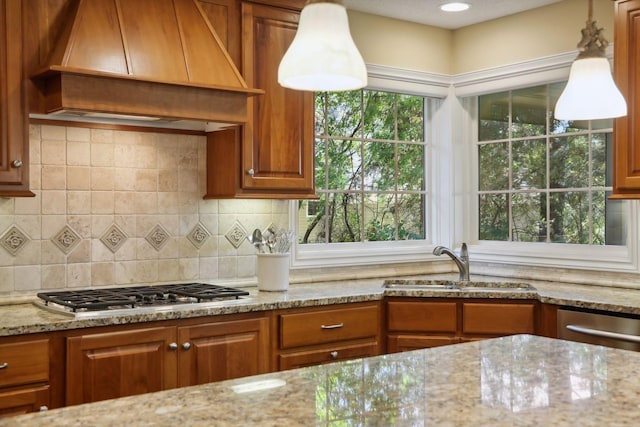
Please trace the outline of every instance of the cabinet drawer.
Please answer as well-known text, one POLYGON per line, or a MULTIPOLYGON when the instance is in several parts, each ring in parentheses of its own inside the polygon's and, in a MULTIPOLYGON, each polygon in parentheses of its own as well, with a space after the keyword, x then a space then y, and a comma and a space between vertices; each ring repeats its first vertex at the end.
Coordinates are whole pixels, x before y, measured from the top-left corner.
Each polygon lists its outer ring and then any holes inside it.
POLYGON ((351 359, 374 356, 378 355, 378 345, 376 341, 365 343, 336 345, 327 348, 296 352, 287 354, 281 354, 279 357, 279 370, 291 369, 351 359))
POLYGON ((390 301, 388 304, 388 321, 387 325, 389 331, 426 332, 449 333, 455 333, 457 329, 457 304, 454 302, 428 302, 390 301))
POLYGON ((284 314, 280 316, 280 326, 281 330, 280 341, 280 348, 286 348, 320 344, 344 340, 371 337, 377 336, 379 328, 378 306, 368 306, 366 307, 353 307, 292 314, 284 314))
POLYGON ((473 333, 484 334, 506 334, 529 333, 535 333, 535 308, 533 304, 505 304, 477 303, 463 303, 463 334, 473 333))
POLYGON ((49 386, 44 385, 25 389, 13 390, 4 392, 0 392, 0 417, 15 416, 38 411, 49 406, 49 394, 50 396, 49 386))
POLYGON ((45 382, 49 380, 49 341, 45 339, 41 340, 4 344, 0 345, 0 387, 11 386, 41 382, 45 382))

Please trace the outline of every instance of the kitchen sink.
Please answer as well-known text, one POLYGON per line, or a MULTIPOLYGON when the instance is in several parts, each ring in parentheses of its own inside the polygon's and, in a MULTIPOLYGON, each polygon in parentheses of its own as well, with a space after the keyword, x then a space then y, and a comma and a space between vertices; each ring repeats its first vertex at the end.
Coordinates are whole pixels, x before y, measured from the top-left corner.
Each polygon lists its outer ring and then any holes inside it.
POLYGON ((478 282, 472 281, 464 282, 452 280, 440 280, 394 279, 388 279, 383 282, 383 287, 387 289, 406 290, 435 290, 469 292, 483 291, 490 292, 511 292, 536 291, 536 288, 527 283, 517 282, 478 282))

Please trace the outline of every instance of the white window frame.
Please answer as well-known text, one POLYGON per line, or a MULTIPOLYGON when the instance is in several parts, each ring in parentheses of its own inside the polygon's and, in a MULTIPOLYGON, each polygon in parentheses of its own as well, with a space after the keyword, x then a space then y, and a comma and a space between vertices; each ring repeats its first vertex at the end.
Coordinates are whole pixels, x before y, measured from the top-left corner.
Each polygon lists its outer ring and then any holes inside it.
MULTIPOLYGON (((461 192, 466 194, 464 206, 464 222, 457 225, 456 230, 464 230, 462 234, 456 237, 467 240, 474 261, 509 265, 584 270, 598 270, 616 272, 638 272, 638 209, 636 200, 627 202, 627 237, 625 246, 607 246, 533 242, 513 242, 479 241, 477 182, 478 181, 477 104, 476 100, 478 95, 516 89, 567 80, 571 63, 575 58, 574 52, 475 73, 453 78, 457 96, 460 101, 460 108, 457 116, 464 133, 462 144, 464 151, 470 153, 468 166, 471 176, 462 182, 461 192)), ((611 45, 608 51, 609 59, 612 55, 611 45)))
MULTIPOLYGON (((438 219, 441 215, 434 206, 438 204, 433 201, 443 198, 434 191, 442 192, 441 188, 447 184, 435 170, 443 166, 434 162, 433 151, 444 151, 440 147, 447 136, 441 131, 450 127, 448 121, 451 114, 443 112, 447 109, 445 98, 450 94, 450 77, 436 74, 415 72, 388 67, 368 65, 369 83, 366 89, 387 91, 433 98, 425 103, 425 125, 430 134, 424 135, 427 142, 425 165, 427 169, 426 220, 425 225, 427 240, 418 240, 351 243, 311 244, 300 245, 295 242, 292 246, 291 268, 300 268, 365 265, 423 261, 431 257, 434 243, 442 241, 446 233, 441 232, 438 219)), ((297 201, 292 201, 289 208, 290 225, 298 234, 297 226, 298 210, 297 201)))

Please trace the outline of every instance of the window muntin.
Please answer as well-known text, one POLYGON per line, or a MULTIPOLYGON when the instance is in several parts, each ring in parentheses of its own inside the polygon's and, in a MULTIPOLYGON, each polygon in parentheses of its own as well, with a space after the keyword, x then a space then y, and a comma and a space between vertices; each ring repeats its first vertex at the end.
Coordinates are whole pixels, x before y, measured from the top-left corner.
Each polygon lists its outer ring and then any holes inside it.
POLYGON ((316 166, 315 171, 316 189, 320 200, 313 202, 303 201, 299 203, 300 212, 308 213, 308 203, 317 203, 316 216, 298 215, 299 243, 336 243, 410 240, 426 239, 426 222, 425 205, 427 196, 425 174, 425 166, 428 147, 425 141, 425 97, 370 90, 354 91, 316 94, 315 133, 316 166))
POLYGON ((609 201, 606 196, 611 192, 612 120, 590 121, 561 121, 553 119, 553 107, 564 85, 560 83, 479 96, 478 101, 478 190, 479 240, 563 243, 597 245, 626 245, 626 219, 623 201, 609 201))

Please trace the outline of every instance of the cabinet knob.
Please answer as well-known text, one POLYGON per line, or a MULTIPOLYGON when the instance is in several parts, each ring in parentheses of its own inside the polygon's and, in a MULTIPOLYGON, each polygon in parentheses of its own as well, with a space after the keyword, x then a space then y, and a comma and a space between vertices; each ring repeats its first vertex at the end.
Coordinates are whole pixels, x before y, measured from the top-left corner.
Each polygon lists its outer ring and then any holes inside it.
POLYGON ((23 164, 23 162, 21 160, 17 159, 13 161, 11 165, 15 168, 20 168, 23 164))
POLYGON ((331 354, 330 355, 332 359, 337 359, 338 357, 338 351, 333 351, 329 353, 331 354))
POLYGON ((8 362, 5 362, 0 365, 0 369, 4 369, 8 368, 9 364, 8 366, 8 362))
POLYGON ((40 406, 39 411, 42 412, 47 411, 49 409, 48 406, 44 405, 42 406, 40 406))
POLYGON ((177 350, 178 348, 178 344, 174 342, 173 342, 171 343, 170 343, 168 347, 169 347, 170 350, 177 350))
POLYGON ((247 172, 248 175, 253 176, 254 176, 255 172, 253 168, 251 170, 250 168, 247 172))
POLYGON ((191 348, 191 344, 189 342, 185 342, 184 344, 183 342, 182 348, 185 350, 189 350, 191 348))

